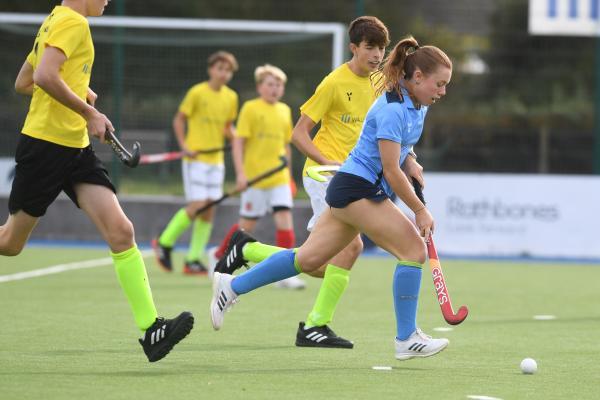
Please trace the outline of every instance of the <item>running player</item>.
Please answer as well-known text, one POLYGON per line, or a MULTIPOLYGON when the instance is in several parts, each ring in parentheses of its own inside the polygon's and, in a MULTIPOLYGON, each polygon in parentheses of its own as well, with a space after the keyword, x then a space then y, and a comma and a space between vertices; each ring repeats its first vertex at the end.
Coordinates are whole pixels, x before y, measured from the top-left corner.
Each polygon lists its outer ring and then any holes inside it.
POLYGON ((197 84, 189 89, 173 120, 173 129, 180 148, 187 156, 182 163, 182 172, 187 206, 177 211, 159 237, 151 241, 158 263, 165 270, 169 272, 173 269, 171 253, 178 238, 193 224, 188 252, 185 258, 183 272, 187 274, 207 274, 207 269, 203 262, 205 248, 211 234, 216 207, 211 207, 197 216, 197 210, 222 196, 225 171, 224 164, 224 155, 222 151, 205 154, 197 154, 200 150, 223 148, 226 139, 231 140, 233 136, 233 122, 237 116, 238 104, 238 95, 227 86, 238 66, 236 58, 229 52, 219 51, 208 57, 208 81, 197 84))
POLYGON ((393 280, 393 295, 396 317, 395 357, 400 360, 435 355, 448 345, 448 339, 433 339, 416 327, 416 315, 422 268, 426 255, 423 239, 428 240, 434 228, 433 218, 426 207, 416 196, 408 179, 401 167, 412 147, 420 138, 428 107, 444 95, 452 74, 452 63, 444 52, 433 46, 420 47, 414 37, 408 37, 398 43, 387 58, 376 89, 380 95, 367 114, 358 143, 328 186, 325 200, 329 206, 321 215, 305 243, 296 251, 282 250, 241 275, 235 276, 215 272, 213 280, 213 296, 210 309, 214 329, 221 329, 224 313, 239 296, 265 285, 301 273, 315 271, 355 239, 358 233, 365 233, 379 246, 398 259, 393 280), (390 199, 396 194, 415 214, 415 225, 390 199))
POLYGON ((88 87, 94 59, 94 48, 87 17, 101 16, 108 2, 104 0, 63 0, 42 23, 33 46, 16 79, 15 86, 18 93, 32 96, 29 111, 16 150, 16 172, 9 200, 9 215, 5 224, 0 227, 0 255, 15 256, 21 252, 39 219, 62 190, 89 216, 109 246, 119 282, 130 304, 137 325, 144 335, 139 341, 150 362, 157 361, 167 355, 172 348, 192 330, 194 320, 191 313, 184 312, 174 319, 158 318, 142 256, 135 243, 133 226, 122 210, 106 170, 93 151, 88 134, 103 140, 107 130, 113 131, 113 126, 107 117, 94 108, 97 95, 88 87))
MULTIPOLYGON (((320 84, 313 95, 301 108, 301 116, 294 129, 293 142, 307 157, 303 174, 303 184, 311 200, 313 215, 306 228, 310 231, 319 217, 328 207, 325 201, 325 193, 329 182, 317 182, 306 176, 306 168, 315 165, 334 165, 342 163, 356 143, 367 112, 376 97, 371 78, 372 73, 378 70, 384 55, 385 47, 390 43, 387 27, 377 17, 365 16, 353 20, 348 29, 352 59, 329 74, 320 84), (320 120, 321 126, 312 142, 310 138, 310 132, 320 120)), ((363 249, 363 244, 359 234, 324 266, 311 274, 324 279, 314 305, 305 322, 300 322, 296 335, 296 345, 308 347, 326 347, 353 348, 352 342, 335 334, 327 325, 332 321, 336 307, 348 285, 350 270, 363 249), (315 337, 322 339, 316 342, 315 337)), ((228 250, 216 268, 217 271, 230 273, 247 261, 260 262, 279 249, 256 242, 244 232, 236 232, 232 239, 228 250)), ((413 153, 403 166, 409 175, 422 182, 422 169, 413 153)))
MULTIPOLYGON (((242 107, 238 122, 233 155, 236 172, 237 187, 241 189, 246 187, 247 179, 258 175, 266 170, 276 167, 280 162, 280 156, 285 155, 291 162, 291 153, 290 144, 292 128, 291 108, 279 101, 284 93, 287 76, 282 70, 274 66, 267 64, 255 69, 255 79, 259 97, 246 102, 242 107)), ((276 229, 276 245, 282 248, 294 248, 295 239, 291 209, 293 205, 292 195, 289 182, 291 177, 287 168, 245 190, 241 195, 240 219, 229 231, 234 231, 240 228, 248 233, 253 231, 259 218, 272 211, 276 229)), ((282 288, 303 289, 306 283, 297 277, 292 278, 278 283, 282 288)), ((224 238, 226 246, 228 238, 224 238)))

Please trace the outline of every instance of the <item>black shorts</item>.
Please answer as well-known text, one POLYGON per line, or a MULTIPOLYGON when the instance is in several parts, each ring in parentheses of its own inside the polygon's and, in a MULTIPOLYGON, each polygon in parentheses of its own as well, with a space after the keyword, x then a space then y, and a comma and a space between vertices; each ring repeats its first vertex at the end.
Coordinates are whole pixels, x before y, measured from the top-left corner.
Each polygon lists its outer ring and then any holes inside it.
POLYGON ((356 175, 342 172, 339 172, 334 175, 327 188, 325 199, 329 206, 335 208, 343 208, 353 202, 364 198, 378 202, 382 201, 389 198, 385 192, 380 186, 376 185, 361 177, 356 175))
POLYGON ((73 185, 79 183, 88 183, 104 186, 116 193, 107 171, 92 149, 91 145, 82 149, 63 146, 47 141, 21 134, 18 143, 15 157, 16 169, 8 204, 10 215, 22 210, 33 217, 40 217, 44 215, 48 207, 63 190, 79 208, 73 185))

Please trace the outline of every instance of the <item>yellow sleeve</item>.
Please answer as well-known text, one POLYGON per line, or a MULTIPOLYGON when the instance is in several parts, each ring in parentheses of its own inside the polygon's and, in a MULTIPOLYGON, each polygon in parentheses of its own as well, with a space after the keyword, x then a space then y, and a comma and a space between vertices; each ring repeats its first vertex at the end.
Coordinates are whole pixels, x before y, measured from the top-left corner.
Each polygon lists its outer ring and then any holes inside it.
POLYGON ((186 94, 184 98, 179 107, 179 111, 186 115, 188 117, 189 117, 193 114, 196 102, 196 91, 192 87, 186 94))
POLYGON ((82 41, 86 38, 88 27, 84 21, 74 18, 65 18, 65 19, 53 25, 45 42, 44 41, 44 46, 50 46, 58 48, 65 54, 67 58, 70 58, 73 53, 79 46, 82 41))
POLYGON ((35 54, 33 50, 28 54, 26 60, 30 65, 35 66, 35 54))
POLYGON ((251 106, 249 108, 248 104, 244 104, 240 112, 236 128, 237 136, 243 138, 248 138, 252 137, 252 120, 253 122, 251 106))
POLYGON ((309 117, 313 122, 318 123, 329 110, 334 96, 334 90, 333 85, 331 85, 329 79, 325 78, 317 88, 313 96, 306 101, 300 108, 301 112, 309 117))

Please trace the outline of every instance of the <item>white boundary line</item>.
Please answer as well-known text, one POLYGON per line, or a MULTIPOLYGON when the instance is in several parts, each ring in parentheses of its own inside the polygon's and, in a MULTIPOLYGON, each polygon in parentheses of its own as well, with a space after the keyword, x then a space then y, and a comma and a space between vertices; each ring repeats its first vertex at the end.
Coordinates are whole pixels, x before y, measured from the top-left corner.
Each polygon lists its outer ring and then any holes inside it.
MULTIPOLYGON (((114 264, 112 257, 107 257, 98 259, 61 264, 44 268, 29 271, 6 275, 0 275, 0 283, 14 281, 16 281, 45 276, 75 270, 92 268, 114 264)), ((143 257, 146 257, 153 252, 150 250, 145 250, 141 252, 143 257)))

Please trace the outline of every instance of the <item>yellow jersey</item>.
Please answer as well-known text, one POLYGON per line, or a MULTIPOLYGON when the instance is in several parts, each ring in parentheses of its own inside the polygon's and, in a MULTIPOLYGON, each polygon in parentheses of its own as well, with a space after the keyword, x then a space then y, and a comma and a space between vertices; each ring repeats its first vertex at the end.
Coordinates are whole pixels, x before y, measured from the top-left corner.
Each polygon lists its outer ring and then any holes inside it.
MULTIPOLYGON (((224 147, 225 143, 224 131, 228 122, 234 121, 237 116, 238 104, 238 97, 236 92, 226 86, 221 87, 218 91, 213 90, 206 81, 192 86, 188 91, 179 107, 179 111, 187 116, 187 129, 185 141, 187 147, 191 150, 200 150, 224 147)), ((222 164, 224 160, 223 152, 196 155, 195 160, 211 164, 222 164)))
MULTIPOLYGON (((56 6, 51 13, 43 22, 36 37, 33 48, 27 57, 27 62, 32 65, 34 72, 38 66, 46 47, 51 46, 60 49, 67 58, 60 70, 60 76, 75 94, 85 101, 87 96, 94 56, 94 48, 88 22, 86 18, 69 7, 63 6, 56 6)), ((36 85, 34 85, 32 98, 22 133, 32 137, 44 140, 68 147, 83 148, 89 145, 86 120, 79 114, 57 101, 36 85)))
MULTIPOLYGON (((343 162, 357 142, 366 115, 375 98, 375 91, 369 77, 362 77, 353 73, 346 63, 331 72, 319 85, 313 95, 301 106, 300 111, 316 123, 321 122, 321 126, 313 140, 314 144, 325 157, 331 160, 343 162)), ((306 175, 306 168, 318 163, 307 157, 302 175, 306 175)))
MULTIPOLYGON (((243 103, 237 125, 237 136, 245 139, 243 159, 244 173, 249 180, 281 164, 280 156, 286 155, 286 146, 291 142, 292 124, 291 108, 282 102, 271 104, 259 98, 243 103)), ((289 170, 286 168, 257 183, 254 187, 261 189, 267 189, 289 183, 289 170)))

